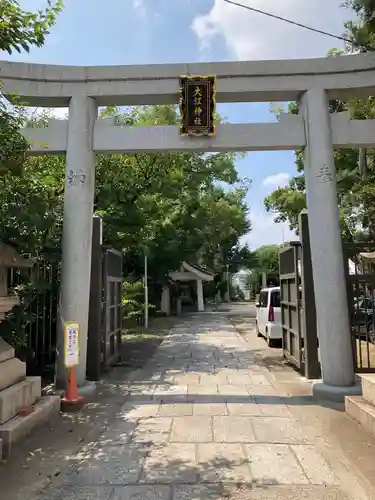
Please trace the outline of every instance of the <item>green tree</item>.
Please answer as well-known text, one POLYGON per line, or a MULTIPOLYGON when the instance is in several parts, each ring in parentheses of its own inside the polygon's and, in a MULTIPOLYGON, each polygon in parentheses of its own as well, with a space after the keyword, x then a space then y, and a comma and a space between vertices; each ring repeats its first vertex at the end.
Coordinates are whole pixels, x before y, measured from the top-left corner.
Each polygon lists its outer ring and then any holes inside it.
MULTIPOLYGON (((62 0, 48 0, 46 8, 33 12, 23 10, 17 0, 0 0, 0 53, 5 50, 10 54, 15 50, 20 53, 23 49, 28 52, 32 46, 42 47, 51 26, 55 24, 56 18, 62 8, 62 0)), ((1 94, 1 81, 0 84, 0 176, 9 171, 16 173, 22 168, 25 158, 25 152, 28 148, 27 142, 21 134, 20 129, 25 122, 25 114, 14 95, 12 101, 13 107, 8 105, 1 94)))
MULTIPOLYGON (((138 274, 143 270, 143 248, 148 247, 150 272, 163 277, 168 270, 178 268, 181 260, 193 260, 207 265, 216 271, 220 270, 229 253, 238 243, 238 239, 249 230, 246 204, 244 200, 247 191, 245 186, 240 185, 235 167, 236 155, 219 153, 208 156, 200 153, 167 153, 160 154, 107 155, 98 157, 95 208, 103 217, 106 230, 105 235, 107 242, 124 250, 127 272, 138 274), (218 181, 230 186, 229 190, 218 187, 218 181)), ((178 116, 175 106, 141 106, 125 112, 117 108, 106 108, 101 116, 113 120, 119 126, 159 124, 177 124, 178 116)))
POLYGON ((253 265, 247 278, 247 285, 254 293, 258 293, 261 287, 262 281, 262 274, 265 273, 267 278, 267 283, 270 284, 277 285, 279 281, 279 245, 265 245, 255 250, 253 259, 253 265))
POLYGON ((0 51, 7 51, 10 55, 15 49, 18 53, 24 50, 28 53, 32 46, 40 47, 44 45, 46 36, 49 34, 49 28, 55 24, 56 18, 62 9, 63 5, 61 0, 54 1, 50 0, 47 1, 47 7, 36 12, 26 11, 20 7, 20 3, 16 0, 0 0, 0 18, 1 22, 0 35, 0 51))
MULTIPOLYGON (((375 150, 366 151, 365 168, 359 168, 359 155, 357 150, 348 149, 334 151, 334 160, 337 174, 338 196, 342 232, 344 240, 363 239, 375 239, 375 150)), ((275 214, 275 222, 287 222, 292 229, 298 230, 298 216, 301 210, 306 207, 305 186, 303 155, 302 151, 296 151, 297 174, 286 187, 277 189, 265 199, 265 206, 267 210, 275 214)), ((345 23, 346 35, 353 43, 347 46, 347 52, 365 52, 374 49, 375 23, 375 4, 374 0, 347 0, 346 6, 352 8, 358 16, 358 20, 345 23)), ((346 102, 338 101, 330 101, 330 112, 348 111, 351 117, 355 119, 374 119, 375 115, 374 97, 366 100, 352 98, 346 102)), ((298 105, 292 102, 289 106, 289 112, 298 113, 298 105)), ((344 51, 330 50, 330 56, 340 56, 344 51)))
MULTIPOLYGON (((238 267, 247 256, 246 249, 239 245, 239 240, 250 228, 245 200, 247 189, 239 181, 235 167, 236 155, 230 154, 169 153, 156 154, 98 155, 96 169, 95 211, 103 216, 105 242, 124 251, 124 272, 137 278, 143 273, 143 256, 145 247, 149 250, 150 275, 158 279, 166 275, 167 271, 179 268, 181 260, 191 260, 208 266, 216 272, 220 272, 227 263, 238 267), (219 187, 218 182, 227 187, 219 187)), ((23 174, 11 175, 7 173, 0 181, 2 225, 0 231, 0 238, 33 255, 59 248, 61 235, 65 161, 63 157, 44 156, 40 157, 27 157, 23 174)), ((178 117, 173 106, 137 107, 127 113, 113 108, 104 110, 103 115, 118 122, 119 126, 140 125, 151 123, 176 123, 178 117)))

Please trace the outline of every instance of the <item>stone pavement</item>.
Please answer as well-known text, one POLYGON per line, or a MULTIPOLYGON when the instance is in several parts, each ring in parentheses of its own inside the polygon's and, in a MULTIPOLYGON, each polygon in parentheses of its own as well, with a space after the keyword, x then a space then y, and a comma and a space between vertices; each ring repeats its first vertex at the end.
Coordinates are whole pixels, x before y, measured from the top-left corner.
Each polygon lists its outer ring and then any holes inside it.
POLYGON ((351 498, 339 489, 340 479, 314 445, 314 433, 300 424, 286 398, 279 396, 275 377, 266 367, 256 363, 254 353, 223 316, 219 314, 192 315, 175 327, 144 368, 133 373, 128 395, 114 423, 102 431, 100 441, 83 446, 75 460, 75 465, 64 474, 60 482, 51 485, 41 496, 40 500, 217 500, 221 499, 254 500, 313 500, 347 500, 351 498))

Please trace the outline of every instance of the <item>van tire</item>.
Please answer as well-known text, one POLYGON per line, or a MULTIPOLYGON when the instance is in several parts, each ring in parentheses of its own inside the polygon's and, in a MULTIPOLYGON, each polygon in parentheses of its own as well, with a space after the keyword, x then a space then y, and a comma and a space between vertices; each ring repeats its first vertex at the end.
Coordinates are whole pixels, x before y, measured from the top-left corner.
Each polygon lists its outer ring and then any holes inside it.
POLYGON ((268 342, 268 347, 273 348, 278 347, 279 343, 279 340, 277 339, 270 339, 269 337, 268 342))
POLYGON ((256 321, 256 331, 257 337, 262 337, 262 334, 260 332, 258 327, 258 323, 256 321))

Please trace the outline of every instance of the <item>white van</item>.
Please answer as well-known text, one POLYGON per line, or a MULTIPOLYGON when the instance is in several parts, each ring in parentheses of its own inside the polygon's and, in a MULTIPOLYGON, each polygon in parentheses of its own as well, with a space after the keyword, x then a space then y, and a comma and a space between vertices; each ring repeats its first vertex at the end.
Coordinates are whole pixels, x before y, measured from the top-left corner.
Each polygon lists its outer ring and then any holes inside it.
POLYGON ((256 329, 258 336, 264 336, 269 346, 273 347, 281 344, 282 338, 281 308, 280 299, 280 287, 268 287, 270 288, 265 288, 260 291, 259 300, 260 301, 255 304, 257 309, 256 322, 256 329))

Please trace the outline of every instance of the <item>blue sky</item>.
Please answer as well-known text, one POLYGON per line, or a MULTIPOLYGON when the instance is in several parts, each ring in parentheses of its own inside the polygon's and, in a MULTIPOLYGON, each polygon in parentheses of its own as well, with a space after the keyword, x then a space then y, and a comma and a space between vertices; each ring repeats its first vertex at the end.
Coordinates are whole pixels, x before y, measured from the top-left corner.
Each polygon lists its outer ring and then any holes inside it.
MULTIPOLYGON (((325 56, 330 47, 341 47, 340 42, 227 4, 222 0, 106 0, 65 0, 65 8, 42 49, 33 49, 30 54, 0 55, 0 59, 56 64, 77 65, 107 65, 164 63, 206 61, 300 58, 325 56)), ((253 183, 247 198, 254 230, 245 238, 253 248, 270 243, 280 243, 283 237, 289 239, 294 237, 287 228, 273 222, 273 216, 266 213, 263 207, 264 197, 278 185, 282 185, 295 173, 294 152, 251 152, 237 166, 240 176, 251 178, 253 183)), ((340 35, 343 31, 343 21, 350 17, 349 13, 340 7, 341 0, 260 0, 244 0, 241 2, 340 35)), ((218 104, 218 111, 233 123, 274 121, 269 103, 248 104, 218 104)), ((46 0, 22 0, 21 5, 27 9, 40 8, 46 4, 46 0)))

